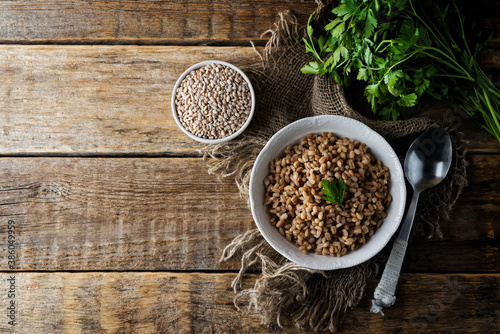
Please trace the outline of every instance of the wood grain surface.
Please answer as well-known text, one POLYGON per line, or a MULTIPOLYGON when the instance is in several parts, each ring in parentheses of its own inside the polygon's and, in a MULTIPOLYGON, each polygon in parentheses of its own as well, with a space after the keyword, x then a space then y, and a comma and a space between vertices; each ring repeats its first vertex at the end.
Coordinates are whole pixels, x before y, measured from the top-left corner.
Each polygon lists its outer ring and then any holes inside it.
MULTIPOLYGON (((282 329, 275 325, 269 327, 260 324, 258 316, 238 313, 233 304, 233 291, 229 287, 235 275, 231 273, 202 274, 198 273, 134 272, 112 273, 18 273, 14 274, 19 306, 16 330, 20 333, 240 333, 297 333, 296 329, 289 325, 282 329)), ((388 330, 405 333, 438 332, 444 328, 469 333, 473 332, 490 333, 498 326, 498 303, 500 278, 499 274, 403 274, 398 287, 398 306, 387 310, 385 317, 370 313, 369 295, 358 307, 347 311, 343 334, 356 327, 363 333, 380 333, 388 330)), ((259 275, 248 275, 245 284, 248 288, 259 275)), ((0 331, 10 330, 8 323, 0 321, 0 331)), ((0 281, 4 282, 14 275, 1 273, 0 281)), ((378 281, 372 280, 365 290, 372 291, 378 281)), ((0 294, 0 304, 5 305, 6 297, 0 294)))
MULTIPOLYGON (((286 10, 294 15, 301 26, 316 7, 315 1, 241 0, 196 0, 192 1, 106 0, 0 0, 0 283, 0 333, 298 333, 293 327, 261 326, 259 317, 235 310, 230 284, 239 268, 239 259, 218 264, 221 251, 235 236, 255 226, 249 210, 232 179, 220 179, 207 173, 207 165, 199 155, 204 146, 187 138, 176 126, 170 110, 171 91, 179 75, 192 64, 209 59, 225 60, 243 68, 259 65, 260 57, 250 45, 252 40, 260 53, 270 34, 263 35, 286 10), (8 265, 8 224, 9 220, 16 224, 16 262, 13 269, 8 265), (8 325, 9 290, 15 281, 16 326, 8 325)), ((451 221, 442 224, 444 240, 428 240, 416 235, 409 246, 397 292, 397 302, 383 317, 369 313, 370 300, 379 279, 371 278, 360 306, 349 310, 341 333, 496 333, 500 327, 500 204, 500 144, 468 119, 459 119, 458 129, 468 141, 468 185, 455 207, 451 221)), ((481 29, 494 32, 492 40, 480 56, 483 67, 496 83, 500 81, 500 1, 474 3, 481 14, 481 29)), ((420 112, 440 120, 449 107, 435 101, 425 101, 420 112)), ((260 274, 256 272, 246 275, 245 287, 251 287, 260 274)))
MULTIPOLYGON (((59 155, 126 154, 138 155, 157 154, 194 155, 205 146, 185 136, 175 123, 171 110, 171 94, 176 80, 191 65, 207 59, 225 60, 242 67, 258 64, 260 57, 251 47, 111 46, 38 46, 0 45, 0 139, 0 155, 34 155, 55 154, 59 155)), ((500 144, 491 136, 483 131, 469 119, 458 119, 459 130, 467 134, 471 152, 486 153, 500 153, 500 144)), ((431 105, 428 109, 438 119, 443 118, 447 107, 437 107, 431 105)))
MULTIPOLYGON (((98 43, 115 44, 198 44, 203 43, 226 44, 248 44, 249 39, 263 44, 269 36, 262 36, 274 23, 279 18, 279 13, 288 11, 297 17, 298 22, 304 25, 309 15, 317 8, 314 0, 291 1, 267 0, 211 0, 179 1, 117 0, 113 1, 99 0, 82 1, 72 0, 15 0, 0 0, 0 43, 83 43, 94 44, 98 43)), ((498 1, 476 0, 477 8, 483 9, 478 17, 483 29, 493 33, 490 45, 500 46, 500 28, 497 18, 499 14, 498 1)))
POLYGON ((260 36, 269 29, 279 17, 279 12, 290 11, 302 22, 306 22, 307 18, 317 7, 313 0, 307 0, 298 4, 290 1, 268 0, 252 0, 236 1, 228 0, 190 1, 186 0, 174 1, 123 0, 113 1, 93 0, 89 1, 67 0, 8 1, 2 0, 0 4, 0 43, 100 43, 113 44, 117 43, 162 44, 198 44, 202 43, 231 44, 242 44, 249 45, 249 41, 263 42, 268 38, 260 36))
POLYGON ((167 47, 149 46, 18 46, 2 45, 0 49, 0 102, 0 150, 1 154, 40 153, 65 154, 69 153, 84 154, 146 154, 150 153, 177 154, 195 154, 195 150, 204 147, 186 136, 178 127, 173 118, 171 108, 171 93, 178 78, 187 68, 196 63, 208 59, 223 60, 241 66, 258 63, 259 55, 250 47, 187 47, 171 46, 167 47))
MULTIPOLYGON (((0 229, 4 231, 8 220, 15 220, 22 248, 18 249, 20 270, 170 270, 238 269, 238 262, 217 264, 221 250, 237 235, 255 226, 245 200, 241 198, 232 178, 220 180, 206 172, 206 162, 193 158, 112 158, 2 158, 0 162, 0 204, 3 222, 0 229)), ((455 247, 443 249, 439 243, 420 243, 417 249, 428 247, 425 253, 439 251, 443 257, 435 261, 433 270, 469 271, 472 267, 480 271, 498 270, 499 263, 491 263, 492 259, 476 260, 498 251, 498 244, 494 243, 500 233, 500 206, 494 204, 499 200, 500 177, 491 171, 492 163, 488 156, 475 156, 470 159, 474 172, 469 176, 470 184, 457 205, 451 222, 443 225, 446 240, 457 242, 455 247), (477 241, 483 244, 481 248, 467 241, 477 241)), ((415 268, 429 267, 426 257, 420 257, 416 251, 415 268)), ((7 249, 0 248, 0 254, 5 256, 7 249)), ((7 268, 5 262, 0 264, 0 268, 7 268)))

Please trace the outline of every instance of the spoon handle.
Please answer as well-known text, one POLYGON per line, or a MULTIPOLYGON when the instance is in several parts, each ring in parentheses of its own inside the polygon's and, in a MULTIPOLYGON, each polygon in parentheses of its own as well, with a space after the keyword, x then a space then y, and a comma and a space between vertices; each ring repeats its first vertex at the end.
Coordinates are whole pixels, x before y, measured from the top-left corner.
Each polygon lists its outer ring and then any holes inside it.
POLYGON ((395 293, 403 261, 406 251, 410 232, 414 218, 418 201, 419 193, 415 191, 406 215, 403 221, 400 233, 398 237, 395 241, 390 255, 379 283, 374 293, 374 298, 372 301, 372 305, 371 312, 383 314, 382 309, 392 306, 396 300, 395 293))

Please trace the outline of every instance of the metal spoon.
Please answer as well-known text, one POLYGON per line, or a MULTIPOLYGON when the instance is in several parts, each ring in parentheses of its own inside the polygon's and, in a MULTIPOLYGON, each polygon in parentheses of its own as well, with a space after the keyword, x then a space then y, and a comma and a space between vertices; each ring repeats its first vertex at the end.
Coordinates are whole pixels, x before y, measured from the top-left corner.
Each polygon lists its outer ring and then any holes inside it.
POLYGON ((380 281, 375 291, 371 311, 374 313, 380 313, 383 315, 382 309, 393 305, 396 298, 394 295, 412 226, 419 196, 423 190, 428 189, 437 185, 444 179, 448 172, 452 161, 452 143, 449 134, 444 130, 440 128, 433 128, 420 135, 412 144, 407 152, 404 163, 404 169, 406 177, 413 188, 413 196, 405 217, 403 221, 399 235, 396 239, 387 263, 380 281))

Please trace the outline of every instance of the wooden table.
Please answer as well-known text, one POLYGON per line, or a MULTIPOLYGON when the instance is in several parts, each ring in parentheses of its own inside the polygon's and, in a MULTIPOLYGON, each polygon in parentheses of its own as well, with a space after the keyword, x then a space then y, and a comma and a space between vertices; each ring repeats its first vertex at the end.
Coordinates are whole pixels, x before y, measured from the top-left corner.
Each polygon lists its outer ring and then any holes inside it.
MULTIPOLYGON (((281 11, 290 10, 303 24, 315 7, 314 1, 295 2, 273 0, 151 1, 1 0, 0 5, 0 271, 0 331, 24 333, 236 333, 297 332, 293 329, 261 326, 257 317, 238 313, 232 303, 233 293, 229 285, 239 267, 238 261, 218 264, 221 249, 240 233, 254 227, 250 212, 232 180, 210 176, 198 150, 204 146, 187 138, 176 126, 170 111, 171 90, 178 76, 189 66, 205 59, 219 59, 243 66, 260 60, 248 43, 252 39, 261 49, 267 38, 260 35, 273 25, 281 11), (8 265, 9 236, 15 251, 15 264, 8 265), (15 326, 9 325, 9 307, 15 301, 15 326)), ((370 281, 363 303, 348 312, 344 332, 500 332, 499 316, 500 284, 499 240, 500 234, 500 144, 467 120, 460 129, 469 140, 469 185, 458 202, 443 241, 414 241, 410 247, 398 290, 397 304, 382 317, 369 312, 369 301, 378 280, 370 281)), ((483 57, 489 72, 499 68, 500 28, 495 20, 500 7, 497 1, 481 23, 497 31, 483 57)), ((259 276, 251 273, 250 282, 259 276)))

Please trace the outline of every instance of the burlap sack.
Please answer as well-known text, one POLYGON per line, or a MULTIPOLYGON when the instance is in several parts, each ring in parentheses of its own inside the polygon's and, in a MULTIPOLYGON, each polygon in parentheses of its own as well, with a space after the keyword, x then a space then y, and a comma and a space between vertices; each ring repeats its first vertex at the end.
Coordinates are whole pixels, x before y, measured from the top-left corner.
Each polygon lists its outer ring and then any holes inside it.
MULTIPOLYGON (((260 66, 245 69, 254 85, 257 102, 254 119, 248 130, 239 138, 230 142, 208 147, 206 152, 211 158, 209 172, 228 177, 234 177, 242 195, 247 198, 251 169, 258 154, 269 138, 281 128, 300 118, 328 114, 347 116, 363 122, 382 135, 390 142, 395 139, 410 138, 438 123, 430 119, 419 117, 403 121, 382 121, 369 119, 350 107, 344 96, 342 89, 330 78, 304 75, 299 69, 311 60, 300 41, 302 34, 293 15, 283 13, 275 28, 269 31, 271 36, 260 66)), ((347 309, 356 306, 365 293, 366 280, 376 274, 380 256, 355 267, 343 270, 329 271, 310 270, 290 262, 271 248, 257 230, 253 229, 235 239, 224 250, 220 261, 225 261, 233 257, 241 257, 241 268, 232 285, 235 290, 235 303, 237 307, 247 304, 247 310, 261 316, 264 324, 276 323, 280 326, 289 323, 301 329, 336 332, 347 309), (252 289, 241 290, 241 282, 247 269, 261 270, 262 274, 252 289)), ((430 237, 441 237, 440 222, 449 218, 452 207, 466 181, 463 141, 453 132, 455 149, 455 158, 449 175, 441 185, 423 193, 420 198, 419 207, 426 209, 417 211, 416 229, 430 237)), ((328 13, 323 3, 318 3, 317 15, 320 21, 328 13)), ((373 295, 370 290, 368 298, 373 295)))

